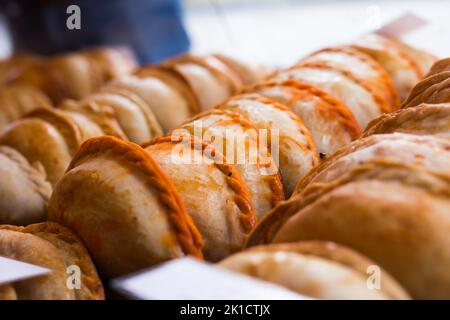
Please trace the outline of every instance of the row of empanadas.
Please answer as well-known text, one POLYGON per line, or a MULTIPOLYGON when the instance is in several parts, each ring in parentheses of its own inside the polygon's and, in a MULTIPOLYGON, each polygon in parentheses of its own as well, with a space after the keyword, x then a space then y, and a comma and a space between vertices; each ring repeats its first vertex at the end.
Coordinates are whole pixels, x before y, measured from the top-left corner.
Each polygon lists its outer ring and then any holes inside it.
POLYGON ((12 83, 24 83, 32 85, 40 89, 53 99, 52 100, 56 103, 68 98, 79 99, 96 90, 103 84, 112 79, 122 76, 131 72, 135 69, 137 65, 131 53, 125 49, 113 48, 95 48, 71 53, 56 55, 40 62, 24 68, 23 72, 12 83))
MULTIPOLYGON (((45 62, 27 68, 14 82, 20 87, 20 91, 7 88, 0 92, 0 99, 4 97, 1 110, 0 127, 24 115, 27 111, 42 106, 49 105, 46 95, 51 97, 55 103, 67 98, 81 99, 100 88, 100 86, 112 79, 121 78, 101 90, 114 93, 119 89, 139 97, 147 104, 150 110, 143 116, 155 118, 164 131, 168 131, 186 119, 202 110, 208 109, 230 96, 244 85, 254 82, 257 77, 264 75, 264 70, 258 67, 247 66, 239 61, 222 56, 200 56, 186 55, 165 61, 159 66, 143 67, 128 77, 122 77, 130 73, 136 66, 127 54, 119 50, 103 48, 56 56, 45 62), (36 76, 42 77, 35 81, 36 76)), ((130 139, 138 142, 153 138, 148 136, 141 139, 130 139)), ((129 119, 129 126, 135 126, 134 119, 129 119)), ((92 101, 93 96, 86 98, 92 101)))
POLYGON ((51 107, 52 103, 47 95, 35 87, 28 85, 15 84, 0 88, 0 130, 4 128, 8 124, 20 118, 32 110, 43 107, 51 107))
MULTIPOLYGON (((69 164, 72 157, 82 142, 91 137, 109 135, 139 143, 145 142, 163 134, 162 122, 165 131, 191 115, 198 113, 201 107, 198 103, 198 96, 202 91, 195 93, 187 83, 187 77, 179 75, 170 78, 171 72, 166 73, 169 67, 163 66, 145 67, 139 70, 136 75, 125 76, 78 100, 65 100, 57 108, 35 109, 19 120, 12 122, 0 132, 0 144, 13 148, 24 156, 28 166, 41 168, 41 178, 48 181, 53 185, 62 176, 69 164), (143 71, 152 69, 157 71, 148 74, 143 71), (188 107, 188 112, 183 113, 184 106, 188 107)), ((46 206, 38 205, 28 206, 23 200, 5 204, 11 210, 1 218, 0 222, 18 224, 42 221, 46 214, 46 206)), ((9 186, 10 181, 4 180, 0 182, 4 191, 10 196, 14 195, 14 199, 26 199, 28 193, 9 186)), ((206 69, 200 57, 188 56, 166 64, 176 66, 178 60, 184 62, 192 60, 199 63, 199 68, 206 69)), ((220 60, 212 57, 206 60, 212 65, 215 60, 214 66, 219 69, 220 60)), ((222 68, 230 73, 230 79, 238 74, 222 63, 222 68)), ((210 92, 214 87, 202 88, 205 92, 210 92)), ((27 103, 31 96, 26 96, 23 104, 27 103)), ((19 105, 11 106, 19 111, 19 105)), ((89 54, 98 59, 93 52, 89 54)), ((33 199, 31 191, 28 196, 33 199)), ((3 110, 8 111, 6 104, 3 110)), ((23 186, 26 192, 30 190, 23 186)), ((24 176, 25 182, 28 176, 24 176)))
MULTIPOLYGON (((145 149, 135 144, 111 137, 98 137, 85 142, 73 159, 67 172, 55 187, 50 205, 49 219, 63 224, 69 227, 80 236, 92 254, 95 262, 102 274, 109 277, 129 273, 163 261, 188 254, 202 257, 202 239, 172 181, 145 149)), ((225 206, 226 213, 210 211, 206 217, 197 217, 206 221, 215 218, 220 222, 240 230, 240 219, 237 215, 239 208, 229 209, 225 206)), ((211 179, 227 179, 227 175, 218 170, 212 173, 211 179)), ((216 191, 215 196, 233 200, 232 189, 222 195, 216 191)), ((191 173, 184 164, 184 173, 180 179, 191 173)), ((205 202, 197 202, 197 206, 206 208, 205 202)), ((235 234, 225 239, 234 242, 235 234)), ((199 166, 197 170, 202 170, 204 166, 199 166)), ((220 251, 219 246, 214 249, 220 251)), ((221 203, 217 198, 216 203, 221 203)))
POLYGON ((0 300, 83 300, 104 299, 103 287, 87 251, 76 235, 66 228, 55 223, 47 222, 23 227, 0 225, 0 255, 9 258, 51 269, 51 273, 34 278, 19 281, 13 284, 7 284, 0 287, 0 300), (71 282, 69 278, 71 271, 70 267, 80 271, 73 275, 80 278, 71 282))
MULTIPOLYGON (((170 123, 162 121, 167 115, 162 113, 177 109, 178 102, 167 109, 150 107, 163 127, 173 129, 169 135, 138 145, 106 137, 90 139, 79 150, 67 172, 57 184, 49 205, 49 218, 73 228, 87 244, 103 273, 109 276, 121 274, 189 253, 178 236, 179 232, 163 209, 160 192, 169 188, 173 194, 169 202, 177 204, 184 215, 177 215, 185 230, 197 256, 200 251, 207 260, 216 261, 242 249, 247 237, 259 220, 266 221, 265 213, 291 194, 302 177, 319 163, 320 158, 359 137, 360 128, 348 103, 353 90, 366 92, 371 98, 378 111, 366 114, 367 118, 388 110, 388 106, 398 99, 386 73, 371 57, 346 46, 322 52, 336 53, 337 62, 344 56, 344 62, 338 63, 326 55, 319 58, 331 61, 329 67, 312 69, 340 72, 348 79, 348 100, 344 101, 328 92, 327 87, 317 88, 307 79, 291 79, 283 80, 272 77, 263 83, 247 87, 243 92, 220 103, 212 110, 201 113, 175 128, 176 122, 170 123), (147 225, 144 218, 151 211, 154 215, 160 225, 147 225), (152 246, 140 245, 134 237, 145 235, 152 246), (356 76, 350 75, 350 70, 355 64, 361 69, 356 76), (135 258, 128 257, 135 247, 141 253, 135 258), (118 242, 125 243, 122 250, 117 250, 118 242), (146 181, 150 171, 152 184, 146 181), (151 188, 165 184, 156 191, 151 188), (245 144, 236 144, 240 138, 245 144)), ((131 91, 153 106, 150 96, 145 96, 145 88, 170 88, 166 95, 181 98, 172 101, 183 101, 182 113, 186 116, 212 106, 203 104, 197 99, 200 87, 205 86, 211 76, 221 74, 210 89, 218 95, 231 92, 237 78, 224 76, 225 68, 217 68, 216 61, 188 56, 175 59, 158 67, 145 67, 132 76, 121 79, 106 87, 104 92, 119 88, 131 91), (193 71, 203 67, 203 72, 193 71)), ((166 96, 157 101, 169 102, 166 96)))
POLYGON ((129 73, 135 68, 136 64, 130 53, 124 50, 108 48, 99 48, 55 56, 46 60, 29 55, 23 55, 15 56, 0 63, 0 80, 3 85, 0 89, 0 129, 13 121, 18 119, 33 110, 42 107, 47 107, 58 103, 67 98, 79 99, 96 90, 106 82, 129 73))
POLYGON ((411 89, 424 75, 434 61, 433 57, 419 50, 410 47, 398 41, 375 35, 369 35, 357 41, 350 46, 334 47, 320 50, 302 60, 295 66, 275 72, 270 78, 277 80, 295 79, 309 83, 324 90, 344 102, 353 114, 362 130, 370 120, 383 113, 397 110, 399 103, 399 98, 404 99, 411 89), (410 72, 410 78, 403 75, 410 72))
POLYGON ((300 183, 296 193, 292 198, 276 207, 258 225, 250 237, 249 245, 268 243, 290 242, 317 239, 334 241, 352 248, 372 259, 391 274, 406 288, 413 298, 450 298, 450 279, 447 271, 450 265, 450 257, 447 247, 447 234, 449 224, 448 209, 450 205, 449 183, 450 179, 450 156, 448 152, 450 146, 447 141, 430 136, 419 137, 414 135, 398 134, 369 136, 341 149, 309 173, 300 183))
POLYGON ((270 99, 257 94, 243 94, 232 97, 212 110, 199 115, 172 131, 170 135, 154 139, 141 146, 106 137, 90 139, 80 148, 68 171, 56 185, 49 207, 49 219, 57 221, 74 229, 86 243, 102 271, 109 276, 128 272, 188 253, 179 249, 180 243, 176 239, 178 231, 168 222, 158 228, 165 236, 150 230, 157 227, 140 220, 136 224, 133 216, 147 217, 149 210, 155 215, 168 216, 162 209, 149 209, 149 202, 155 205, 161 202, 159 192, 150 191, 154 184, 170 183, 171 189, 180 201, 190 226, 191 234, 197 237, 189 243, 196 243, 198 251, 202 242, 202 256, 211 261, 216 261, 242 249, 249 233, 261 217, 293 190, 298 180, 318 163, 318 155, 309 131, 298 116, 288 108, 270 99), (139 261, 127 257, 135 244, 129 234, 139 235, 143 231, 153 244, 139 255, 139 261), (142 169, 143 163, 152 163, 152 169, 165 173, 153 178, 150 184, 140 177, 150 169, 142 169), (130 246, 121 253, 112 242, 113 237, 122 243, 130 237, 130 246), (98 232, 100 221, 107 222, 104 229, 98 232), (130 219, 131 224, 125 227, 122 222, 130 219), (123 228, 115 225, 114 221, 120 221, 123 228), (122 262, 111 263, 109 259, 117 259, 122 262), (105 195, 103 200, 96 201, 101 194, 105 195), (170 234, 175 240, 167 240, 170 234))
MULTIPOLYGON (((394 87, 380 65, 368 55, 352 47, 321 50, 293 68, 277 72, 262 83, 246 89, 240 94, 221 102, 252 77, 253 73, 233 61, 216 56, 203 58, 191 56, 176 58, 159 66, 145 67, 131 75, 118 79, 80 101, 65 102, 58 111, 39 110, 22 120, 27 125, 12 124, 8 130, 18 130, 5 138, 6 144, 19 150, 27 159, 28 167, 48 173, 57 159, 67 162, 78 148, 63 178, 58 165, 51 180, 54 191, 49 203, 49 219, 67 226, 77 233, 87 246, 104 277, 117 276, 187 254, 217 261, 241 250, 246 242, 257 243, 262 240, 278 241, 277 237, 295 237, 295 226, 289 229, 289 223, 306 204, 314 205, 328 194, 353 183, 366 183, 380 174, 379 184, 397 183, 400 188, 415 188, 438 198, 445 189, 446 180, 426 166, 416 168, 401 161, 384 170, 384 162, 362 157, 363 151, 354 157, 364 159, 361 170, 350 167, 359 160, 338 161, 338 157, 326 155, 356 138, 369 119, 383 112, 394 110, 398 100, 394 87), (43 136, 52 131, 51 143, 54 149, 48 153, 35 142, 28 144, 14 137, 19 136, 32 140, 34 130, 43 136), (310 184, 297 186, 296 196, 286 202, 279 203, 294 191, 298 183, 305 175, 310 184), (213 110, 202 113, 180 125, 187 118, 219 103, 213 110), (326 158, 320 166, 325 172, 313 170, 321 158, 326 158), (171 135, 155 138, 157 134, 171 129, 171 135), (244 140, 244 145, 235 145, 234 135, 244 140), (78 147, 85 139, 100 134, 116 136, 91 138, 78 147), (326 164, 331 162, 337 165, 329 170, 326 164), (229 147, 240 152, 228 154, 229 147), (414 175, 401 174, 412 170, 414 175), (239 153, 244 155, 243 159, 236 158, 239 153)), ((359 271, 332 261, 315 261, 326 269, 341 272, 354 280, 342 297, 360 292, 363 281, 359 271)), ((399 286, 393 292, 364 293, 372 297, 407 298, 399 286)), ((424 288, 411 286, 407 277, 399 280, 414 296, 424 288)), ((360 147, 370 155, 379 138, 360 147)), ((381 265, 395 276, 400 272, 382 259, 381 265)), ((361 252, 380 263, 370 250, 361 252)), ((387 139, 395 148, 403 144, 387 139)), ((361 207, 368 206, 363 197, 361 207)), ((436 251, 442 245, 436 240, 436 251)), ((416 141, 405 140, 415 146, 416 141)))

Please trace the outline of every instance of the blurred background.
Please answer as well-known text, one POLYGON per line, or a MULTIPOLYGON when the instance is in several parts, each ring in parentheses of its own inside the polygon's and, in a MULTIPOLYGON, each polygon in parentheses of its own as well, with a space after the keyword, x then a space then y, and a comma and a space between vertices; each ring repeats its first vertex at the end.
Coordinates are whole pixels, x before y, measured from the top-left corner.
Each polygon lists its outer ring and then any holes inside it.
POLYGON ((415 46, 426 49, 439 56, 450 56, 450 20, 448 16, 450 9, 450 0, 387 0, 381 1, 359 0, 258 0, 83 0, 79 1, 49 0, 1 0, 0 57, 6 57, 15 51, 36 51, 46 54, 77 49, 84 46, 107 44, 132 46, 142 63, 154 62, 189 50, 198 53, 220 52, 276 66, 292 64, 300 57, 318 48, 349 41, 367 32, 375 30, 384 24, 405 13, 412 13, 427 21, 427 25, 406 35, 404 39, 415 46), (64 9, 70 4, 79 4, 81 11, 81 30, 67 30, 64 23, 68 16, 64 9))

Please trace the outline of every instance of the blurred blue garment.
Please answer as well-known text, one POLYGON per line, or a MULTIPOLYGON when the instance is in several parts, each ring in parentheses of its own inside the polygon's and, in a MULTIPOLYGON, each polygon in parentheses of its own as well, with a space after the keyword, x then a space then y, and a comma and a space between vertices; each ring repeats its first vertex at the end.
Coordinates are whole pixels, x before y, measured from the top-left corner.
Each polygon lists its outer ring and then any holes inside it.
POLYGON ((157 62, 168 57, 183 53, 189 50, 189 39, 182 22, 182 9, 179 0, 47 0, 2 0, 7 3, 1 7, 9 23, 15 51, 31 51, 43 54, 51 54, 73 50, 91 46, 106 45, 128 46, 133 49, 141 63, 157 62), (66 22, 70 14, 66 13, 67 7, 74 4, 78 5, 81 10, 81 30, 69 30, 66 26, 66 22))

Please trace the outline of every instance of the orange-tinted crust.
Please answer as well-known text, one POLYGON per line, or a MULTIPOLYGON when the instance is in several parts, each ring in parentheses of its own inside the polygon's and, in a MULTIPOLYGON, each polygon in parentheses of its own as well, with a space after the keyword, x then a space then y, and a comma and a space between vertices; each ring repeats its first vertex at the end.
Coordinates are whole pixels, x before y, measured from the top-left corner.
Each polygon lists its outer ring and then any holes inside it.
POLYGON ((111 152, 136 166, 145 174, 148 182, 151 187, 156 189, 160 203, 168 209, 168 217, 170 222, 176 231, 177 236, 179 243, 185 254, 192 255, 201 258, 203 253, 201 252, 202 242, 201 235, 188 214, 187 214, 182 201, 170 180, 146 151, 138 145, 130 142, 123 141, 118 138, 107 136, 90 139, 84 142, 78 151, 74 156, 69 166, 68 171, 76 166, 79 161, 92 154, 102 152, 111 152))
POLYGON ((392 98, 392 103, 395 110, 400 104, 400 98, 398 93, 392 80, 389 75, 383 67, 375 60, 368 55, 350 46, 341 46, 337 47, 324 48, 314 53, 327 52, 343 52, 356 58, 365 63, 370 65, 372 68, 376 70, 383 80, 389 91, 389 93, 392 98))
POLYGON ((32 111, 24 116, 27 118, 32 118, 34 117, 42 119, 55 126, 65 139, 69 148, 73 154, 78 148, 82 142, 80 130, 77 125, 73 122, 62 116, 55 111, 49 108, 40 108, 32 111))
MULTIPOLYGON (((252 124, 246 120, 243 116, 237 113, 227 110, 216 109, 212 109, 201 113, 186 121, 185 123, 191 122, 201 118, 206 115, 212 114, 225 115, 232 119, 229 121, 240 124, 243 128, 248 129, 254 128, 252 124)), ((276 174, 270 176, 271 178, 269 183, 273 194, 272 200, 272 204, 274 205, 281 201, 285 199, 284 190, 282 183, 281 174, 279 169, 276 174)), ((260 156, 258 152, 257 159, 257 164, 268 167, 272 164, 267 163, 267 164, 260 160, 260 156)), ((257 138, 257 144, 260 149, 261 146, 258 135, 257 138)), ((267 148, 267 155, 271 158, 270 148, 267 148)))
MULTIPOLYGON (((214 162, 215 166, 225 175, 228 186, 232 189, 235 194, 234 201, 242 213, 240 217, 241 224, 246 232, 250 232, 254 227, 256 223, 256 216, 252 207, 250 195, 248 190, 237 171, 230 165, 225 163, 225 159, 220 163, 214 162)), ((142 145, 143 148, 160 143, 175 143, 186 142, 185 139, 188 138, 192 148, 203 151, 207 148, 211 148, 212 146, 191 135, 190 137, 182 136, 172 137, 168 135, 162 137, 158 137, 149 142, 142 145)), ((213 157, 219 156, 224 157, 213 149, 208 152, 213 157)))
POLYGON ((222 78, 227 80, 231 87, 234 92, 237 92, 242 85, 242 82, 239 77, 236 73, 220 60, 217 59, 221 65, 219 66, 209 62, 212 59, 216 59, 215 57, 201 56, 197 56, 190 54, 185 54, 180 56, 172 58, 164 62, 163 65, 171 66, 178 63, 182 63, 191 62, 199 65, 207 69, 218 78, 222 78))
POLYGON ((339 72, 368 91, 372 95, 374 99, 377 103, 380 108, 381 112, 390 112, 394 110, 388 101, 387 101, 366 81, 361 79, 356 76, 350 71, 344 68, 337 67, 325 62, 306 62, 293 67, 294 69, 300 67, 307 67, 323 69, 331 70, 335 70, 339 72))
MULTIPOLYGON (((337 98, 333 96, 313 85, 296 79, 287 79, 289 80, 263 82, 252 87, 244 89, 243 93, 250 93, 255 89, 267 87, 272 87, 280 85, 294 88, 301 91, 319 98, 323 102, 333 107, 333 111, 337 113, 339 117, 334 117, 335 121, 339 119, 343 119, 346 121, 340 121, 341 126, 350 134, 353 139, 359 138, 361 130, 353 115, 344 103, 337 98)), ((301 95, 297 98, 301 99, 301 95)))
MULTIPOLYGON (((305 126, 299 117, 295 114, 287 107, 283 105, 272 99, 263 96, 258 94, 250 94, 244 96, 244 99, 247 99, 259 102, 263 104, 270 105, 275 108, 286 112, 289 116, 296 124, 299 129, 299 132, 304 136, 306 141, 304 145, 296 141, 296 144, 303 150, 313 151, 316 149, 315 145, 312 140, 311 134, 305 126)), ((233 99, 236 97, 231 97, 222 104, 216 107, 214 107, 219 109, 229 104, 229 102, 233 103, 233 99)), ((270 146, 270 134, 267 139, 269 139, 268 143, 270 146)))

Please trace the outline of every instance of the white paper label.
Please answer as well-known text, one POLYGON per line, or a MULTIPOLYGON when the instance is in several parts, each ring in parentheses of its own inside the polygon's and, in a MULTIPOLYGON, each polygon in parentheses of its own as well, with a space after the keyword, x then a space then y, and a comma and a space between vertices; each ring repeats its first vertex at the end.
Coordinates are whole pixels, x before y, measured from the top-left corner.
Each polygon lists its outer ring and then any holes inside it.
POLYGON ((156 268, 114 280, 111 285, 116 289, 134 298, 148 300, 207 300, 297 300, 310 299, 276 285, 243 275, 225 270, 196 260, 192 258, 183 258, 168 262, 156 268))
POLYGON ((3 257, 0 257, 0 285, 30 278, 46 274, 50 272, 51 270, 38 266, 7 258, 3 257))
POLYGON ((415 30, 427 25, 427 21, 411 13, 406 13, 397 18, 390 22, 382 26, 382 27, 375 31, 375 33, 385 36, 391 37, 398 38, 415 30))

